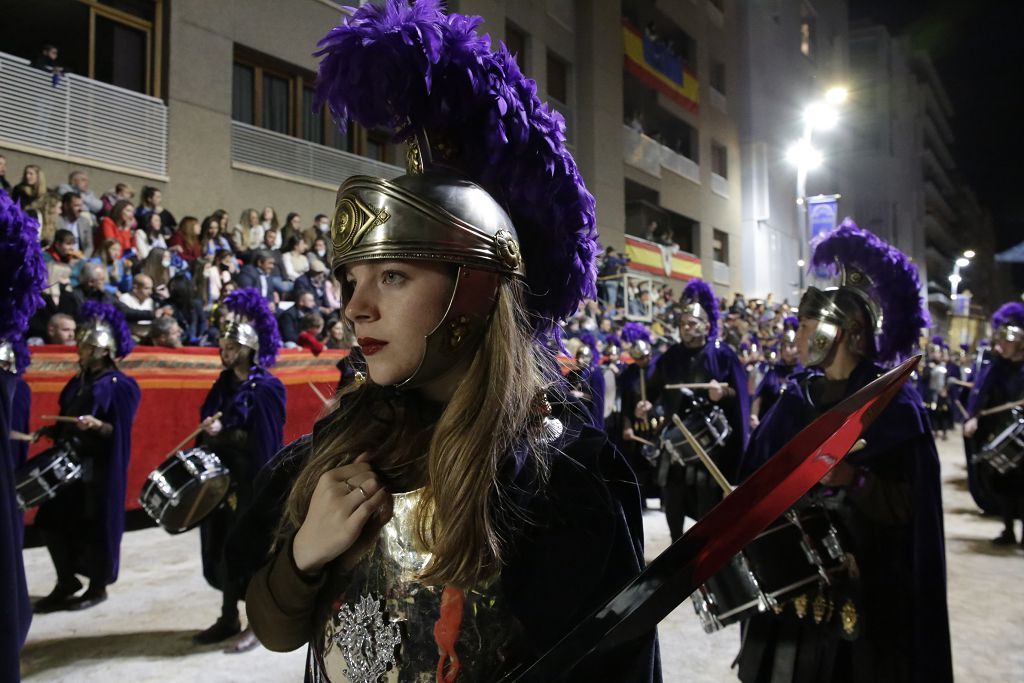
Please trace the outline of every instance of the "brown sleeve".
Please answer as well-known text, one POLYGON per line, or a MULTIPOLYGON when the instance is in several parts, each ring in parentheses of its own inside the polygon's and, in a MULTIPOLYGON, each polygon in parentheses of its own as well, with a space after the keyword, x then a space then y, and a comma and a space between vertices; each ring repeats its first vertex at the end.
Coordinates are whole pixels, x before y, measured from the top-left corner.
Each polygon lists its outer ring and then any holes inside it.
POLYGON ((292 553, 292 537, 255 575, 248 585, 246 599, 246 609, 250 625, 262 644, 272 651, 285 652, 295 650, 308 642, 317 596, 325 581, 323 573, 314 578, 302 574, 295 565, 292 553))

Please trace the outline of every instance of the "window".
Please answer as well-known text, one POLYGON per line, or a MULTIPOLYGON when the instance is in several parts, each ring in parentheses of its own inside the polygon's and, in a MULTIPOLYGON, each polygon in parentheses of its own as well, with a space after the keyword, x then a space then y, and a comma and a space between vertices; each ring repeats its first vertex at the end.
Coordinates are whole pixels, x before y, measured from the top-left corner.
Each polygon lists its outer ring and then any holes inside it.
POLYGON ((816 18, 813 10, 808 4, 802 4, 801 9, 800 40, 800 49, 802 54, 807 57, 813 59, 816 51, 816 18))
POLYGON ((712 141, 711 145, 712 161, 712 172, 724 178, 728 178, 728 155, 726 147, 716 142, 712 141))
POLYGON ((255 124, 254 101, 254 69, 246 65, 235 63, 233 67, 232 94, 232 119, 249 124, 255 124))
POLYGON ((569 67, 567 63, 555 54, 549 51, 547 54, 547 65, 546 69, 547 79, 547 95, 564 105, 569 104, 569 67))
POLYGON ((304 84, 302 94, 302 105, 301 109, 302 121, 302 134, 303 138, 311 142, 320 143, 324 143, 325 131, 325 118, 323 112, 314 113, 313 109, 314 91, 312 87, 304 84))
POLYGON ((289 114, 289 82, 287 78, 264 72, 262 78, 262 127, 284 134, 291 134, 291 122, 289 114))
POLYGON ((713 233, 713 260, 728 265, 729 263, 729 235, 725 232, 714 228, 713 233))
POLYGON ((710 75, 710 86, 720 93, 726 94, 726 68, 724 63, 714 59, 711 64, 710 75))
POLYGON ((510 53, 514 56, 521 70, 525 72, 528 64, 528 36, 526 32, 510 22, 506 22, 505 35, 505 44, 510 53))

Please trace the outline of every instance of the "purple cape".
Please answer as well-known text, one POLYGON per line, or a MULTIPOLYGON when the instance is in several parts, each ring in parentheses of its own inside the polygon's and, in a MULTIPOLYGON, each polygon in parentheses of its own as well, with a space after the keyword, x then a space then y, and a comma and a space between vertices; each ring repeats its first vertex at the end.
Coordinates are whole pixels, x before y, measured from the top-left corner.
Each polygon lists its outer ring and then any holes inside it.
POLYGON ((590 395, 590 399, 583 401, 590 418, 589 424, 600 430, 604 430, 605 423, 604 414, 605 390, 605 380, 602 367, 598 365, 593 365, 585 369, 573 371, 578 377, 582 389, 590 395))
MULTIPOLYGON (((107 562, 108 583, 114 583, 118 577, 121 539, 124 531, 127 473, 131 451, 131 435, 134 418, 140 398, 140 391, 136 381, 118 370, 112 370, 98 377, 92 384, 92 415, 114 427, 110 440, 110 464, 106 481, 98 482, 104 501, 101 523, 104 531, 102 542, 107 562)), ((82 380, 80 375, 75 375, 62 390, 59 400, 62 415, 78 391, 82 380)))
MULTIPOLYGON (((906 625, 906 647, 915 681, 952 681, 952 676, 946 594, 945 560, 939 459, 926 415, 916 390, 906 384, 864 435, 866 447, 844 459, 849 464, 875 472, 883 469, 910 486, 910 510, 907 522, 890 527, 892 533, 878 533, 867 550, 887 549, 888 553, 884 566, 861 566, 862 577, 882 576, 891 581, 900 581, 906 614, 892 614, 900 605, 878 605, 881 618, 901 619, 906 625)), ((741 478, 746 478, 810 422, 816 413, 807 401, 801 381, 809 376, 808 370, 793 377, 775 405, 753 433, 740 468, 741 478)), ((846 387, 847 397, 885 371, 869 362, 862 362, 853 372, 846 387)))
POLYGON ((22 549, 22 516, 15 499, 15 483, 10 440, 12 403, 20 377, 0 370, 0 592, 0 601, 4 605, 0 611, 0 681, 18 681, 20 677, 19 664, 19 654, 28 632, 32 616, 24 571, 22 549))
POLYGON ((782 389, 789 377, 803 370, 803 366, 798 362, 791 366, 778 363, 768 365, 764 375, 754 392, 753 399, 761 398, 760 411, 761 415, 766 415, 771 406, 776 402, 782 389))
POLYGON ((200 410, 200 418, 204 419, 218 412, 222 412, 221 422, 224 429, 242 429, 248 433, 248 442, 252 447, 250 453, 254 473, 269 461, 283 447, 283 428, 285 420, 286 391, 281 381, 264 368, 255 365, 250 371, 249 378, 232 392, 230 371, 223 371, 208 394, 200 410))

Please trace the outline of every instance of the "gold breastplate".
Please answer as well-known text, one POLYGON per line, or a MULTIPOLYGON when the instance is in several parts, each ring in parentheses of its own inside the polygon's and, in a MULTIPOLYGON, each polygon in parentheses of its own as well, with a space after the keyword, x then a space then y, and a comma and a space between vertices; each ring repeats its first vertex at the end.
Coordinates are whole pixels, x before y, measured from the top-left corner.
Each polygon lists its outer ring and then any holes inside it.
POLYGON ((428 586, 417 581, 417 577, 432 556, 418 549, 413 531, 413 514, 420 491, 394 495, 394 516, 383 528, 372 550, 360 560, 341 594, 336 596, 314 641, 309 662, 311 680, 318 682, 343 683, 410 683, 482 681, 495 679, 509 653, 509 648, 520 628, 501 596, 497 584, 468 592, 449 586, 428 586))

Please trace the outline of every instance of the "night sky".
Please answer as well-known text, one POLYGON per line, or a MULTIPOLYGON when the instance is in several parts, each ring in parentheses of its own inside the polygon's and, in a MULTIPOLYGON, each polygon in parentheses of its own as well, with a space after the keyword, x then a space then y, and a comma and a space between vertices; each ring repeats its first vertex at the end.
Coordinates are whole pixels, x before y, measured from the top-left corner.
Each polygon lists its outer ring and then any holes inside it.
POLYGON ((850 0, 850 19, 871 19, 888 27, 893 34, 910 35, 914 46, 929 51, 956 110, 953 123, 956 140, 953 152, 960 169, 977 192, 980 200, 994 215, 999 249, 1004 249, 1024 240, 1024 34, 1024 0, 850 0))

